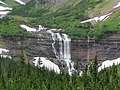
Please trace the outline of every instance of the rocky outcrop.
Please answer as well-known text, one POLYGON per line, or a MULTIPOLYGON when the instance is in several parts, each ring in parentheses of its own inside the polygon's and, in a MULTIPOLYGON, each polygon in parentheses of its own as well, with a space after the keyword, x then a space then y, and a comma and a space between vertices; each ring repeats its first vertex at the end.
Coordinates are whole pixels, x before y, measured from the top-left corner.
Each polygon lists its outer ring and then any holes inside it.
POLYGON ((106 60, 112 60, 117 58, 120 57, 120 33, 116 33, 118 34, 109 34, 107 38, 106 39, 96 40, 92 39, 88 40, 86 39, 72 40, 71 48, 72 50, 71 49, 72 53, 71 51, 72 55, 72 59, 76 61, 79 61, 83 63, 83 62, 87 62, 93 59, 97 56, 97 58, 100 62, 106 60))
MULTIPOLYGON (((102 61, 115 59, 119 57, 120 57, 120 34, 118 33, 116 34, 112 34, 108 35, 108 38, 99 40, 91 39, 72 39, 71 42, 71 53, 72 61, 76 62, 75 63, 75 68, 80 67, 81 69, 85 69, 84 68, 89 61, 93 59, 97 56, 99 62, 103 62, 102 61)), ((24 37, 16 36, 12 37, 10 36, 4 37, 4 41, 8 44, 6 44, 8 50, 9 48, 10 52, 10 56, 11 55, 15 57, 21 56, 21 53, 22 55, 24 50, 26 55, 28 59, 31 60, 34 58, 32 57, 38 57, 38 56, 42 57, 46 57, 53 61, 55 63, 60 64, 58 65, 64 67, 65 63, 60 61, 56 59, 52 46, 53 41, 51 35, 48 33, 45 32, 41 33, 37 33, 37 36, 36 33, 35 34, 34 32, 32 37, 24 37)), ((58 44, 56 44, 56 47, 59 47, 58 44)))

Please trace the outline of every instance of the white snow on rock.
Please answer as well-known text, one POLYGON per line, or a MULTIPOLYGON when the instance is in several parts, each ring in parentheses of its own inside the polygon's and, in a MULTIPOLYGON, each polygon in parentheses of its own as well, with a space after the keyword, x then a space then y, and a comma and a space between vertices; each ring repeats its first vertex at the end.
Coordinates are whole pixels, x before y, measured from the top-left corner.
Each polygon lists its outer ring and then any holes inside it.
POLYGON ((10 13, 10 11, 0 11, 0 19, 1 19, 6 16, 6 15, 10 13))
POLYGON ((9 51, 9 50, 2 48, 0 48, 0 54, 4 53, 8 53, 9 51))
POLYGON ((26 5, 26 3, 20 0, 15 0, 16 2, 22 5, 26 5))
POLYGON ((46 30, 48 29, 42 26, 43 25, 38 25, 39 29, 38 27, 38 31, 46 30))
POLYGON ((83 75, 83 71, 80 71, 79 74, 79 76, 82 76, 83 75))
POLYGON ((93 19, 84 20, 86 21, 82 21, 79 23, 85 23, 94 21, 98 22, 99 21, 103 21, 109 18, 112 13, 110 13, 105 15, 104 15, 92 18, 93 19))
POLYGON ((11 11, 0 11, 0 15, 5 15, 9 13, 11 11))
POLYGON ((48 29, 46 28, 42 27, 44 26, 38 25, 38 29, 29 27, 30 26, 24 25, 20 25, 21 28, 26 30, 28 32, 37 32, 48 29))
POLYGON ((55 64, 46 58, 44 57, 34 57, 34 60, 36 60, 32 62, 36 65, 34 66, 37 66, 41 68, 43 67, 49 70, 49 71, 53 71, 57 73, 58 74, 60 74, 60 70, 58 66, 58 65, 55 64))
POLYGON ((7 4, 2 1, 0 1, 0 4, 7 5, 7 4))
POLYGON ((120 7, 120 2, 118 2, 118 4, 113 7, 114 9, 120 7))
POLYGON ((12 10, 12 8, 0 6, 0 11, 3 10, 12 10))
POLYGON ((10 58, 11 60, 12 57, 8 55, 6 55, 4 54, 9 52, 9 50, 2 48, 0 48, 0 57, 5 58, 10 58))
POLYGON ((21 28, 26 30, 28 32, 37 32, 38 30, 34 28, 32 28, 28 26, 24 25, 20 25, 21 28))
MULTIPOLYGON (((13 8, 5 7, 0 5, 0 19, 1 19, 7 15, 8 14, 9 14, 12 9, 13 8)), ((1 1, 0 0, 0 4, 7 5, 7 4, 1 1)))
POLYGON ((98 72, 99 72, 104 69, 110 67, 114 65, 116 65, 120 64, 120 58, 116 58, 118 59, 104 61, 100 67, 98 68, 98 72))
POLYGON ((12 57, 8 55, 0 55, 0 57, 5 58, 13 59, 12 58, 12 57))

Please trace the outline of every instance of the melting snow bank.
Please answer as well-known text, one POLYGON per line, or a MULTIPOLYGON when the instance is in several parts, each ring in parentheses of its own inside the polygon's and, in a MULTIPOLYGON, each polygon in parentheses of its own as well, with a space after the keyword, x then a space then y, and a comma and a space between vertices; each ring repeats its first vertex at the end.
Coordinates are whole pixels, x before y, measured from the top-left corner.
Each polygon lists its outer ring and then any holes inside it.
POLYGON ((30 26, 24 25, 20 25, 21 28, 24 29, 28 32, 38 32, 44 29, 47 29, 45 28, 40 25, 39 24, 39 29, 28 27, 30 26))
POLYGON ((20 0, 15 0, 16 2, 22 5, 26 5, 26 3, 20 0))
MULTIPOLYGON (((12 8, 1 6, 0 7, 0 17, 1 19, 7 15, 9 13, 11 13, 9 12, 13 9, 12 8)), ((8 5, 6 4, 5 3, 0 1, 1 4, 8 5)))
POLYGON ((4 53, 8 53, 10 51, 6 49, 0 48, 0 54, 4 53))
POLYGON ((108 67, 112 67, 111 66, 120 64, 120 58, 116 58, 118 59, 104 61, 100 67, 98 68, 98 72, 99 72, 104 69, 108 67))
MULTIPOLYGON (((100 71, 105 69, 106 68, 112 67, 114 65, 119 65, 120 63, 120 58, 116 58, 118 59, 111 60, 107 60, 103 62, 102 61, 102 65, 98 67, 98 72, 100 72, 100 71)), ((83 75, 83 71, 82 70, 79 74, 79 76, 82 76, 83 75)))
POLYGON ((0 1, 0 4, 7 5, 7 4, 2 1, 0 1))
POLYGON ((119 1, 117 5, 113 7, 114 9, 120 7, 120 3, 119 1))
POLYGON ((8 55, 5 55, 5 53, 9 53, 9 50, 1 48, 0 49, 0 57, 5 58, 10 58, 11 60, 12 57, 8 55))
POLYGON ((110 13, 105 15, 104 15, 92 18, 93 19, 84 20, 86 21, 82 21, 79 23, 85 23, 94 21, 98 22, 99 21, 103 21, 109 18, 112 13, 110 13))
POLYGON ((0 6, 0 10, 3 10, 1 11, 6 10, 12 10, 12 8, 0 6))
POLYGON ((60 70, 58 66, 58 65, 55 64, 46 58, 44 57, 34 57, 34 61, 33 62, 35 65, 36 66, 40 68, 44 67, 45 68, 49 70, 49 71, 53 71, 57 73, 58 74, 60 74, 60 70))
MULTIPOLYGON (((98 22, 99 21, 103 21, 109 18, 112 13, 112 10, 111 13, 109 13, 105 15, 100 16, 92 18, 92 19, 85 20, 80 22, 81 23, 85 23, 94 21, 98 22)), ((113 7, 113 10, 120 7, 120 2, 118 2, 118 4, 113 7)))
POLYGON ((13 59, 12 58, 12 57, 8 55, 0 55, 0 57, 5 58, 13 59))
POLYGON ((20 27, 24 29, 28 32, 37 32, 37 29, 29 27, 29 26, 24 25, 20 25, 20 27))

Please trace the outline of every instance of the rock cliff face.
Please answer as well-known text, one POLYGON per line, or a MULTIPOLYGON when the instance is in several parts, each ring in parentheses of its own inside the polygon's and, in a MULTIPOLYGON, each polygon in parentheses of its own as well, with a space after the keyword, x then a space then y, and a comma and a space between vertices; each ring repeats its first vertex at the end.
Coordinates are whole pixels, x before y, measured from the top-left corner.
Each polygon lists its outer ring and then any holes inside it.
MULTIPOLYGON (((78 66, 82 69, 84 69, 85 65, 91 60, 95 58, 96 55, 99 61, 100 62, 106 60, 110 60, 115 59, 119 57, 120 57, 120 35, 119 33, 117 34, 110 34, 106 39, 102 39, 98 41, 99 40, 89 39, 72 39, 71 42, 71 53, 72 61, 76 62, 75 63, 75 67, 78 66)), ((31 58, 37 56, 43 57, 47 57, 54 61, 52 62, 59 63, 59 61, 57 60, 53 51, 52 45, 53 41, 50 35, 51 34, 45 33, 40 33, 36 35, 38 36, 32 37, 17 37, 19 36, 13 37, 4 37, 4 39, 6 42, 7 47, 11 52, 9 53, 13 56, 20 56, 23 50, 25 51, 25 53, 29 59, 33 59, 31 58)), ((59 47, 58 43, 57 45, 56 43, 56 47, 59 47)))
POLYGON ((107 35, 109 36, 105 39, 97 40, 92 39, 88 40, 86 39, 72 40, 71 49, 72 53, 71 51, 72 55, 72 60, 75 60, 75 62, 80 62, 80 64, 84 66, 88 62, 93 59, 97 56, 98 61, 101 62, 107 60, 112 60, 117 58, 120 57, 120 33, 116 33, 118 34, 113 34, 107 35))

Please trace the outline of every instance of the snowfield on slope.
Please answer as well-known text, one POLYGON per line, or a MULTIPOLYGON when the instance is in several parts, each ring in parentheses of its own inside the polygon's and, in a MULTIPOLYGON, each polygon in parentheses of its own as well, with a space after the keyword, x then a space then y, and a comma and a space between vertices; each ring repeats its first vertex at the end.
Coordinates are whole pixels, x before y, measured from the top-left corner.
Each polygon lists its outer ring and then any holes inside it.
POLYGON ((58 74, 60 74, 60 70, 58 66, 59 65, 57 65, 46 58, 44 57, 34 57, 34 60, 36 60, 32 62, 36 65, 34 66, 38 66, 39 68, 43 68, 43 67, 49 70, 49 71, 53 71, 57 73, 58 74))
POLYGON ((0 57, 5 58, 10 58, 11 60, 12 57, 8 55, 5 55, 5 53, 9 53, 9 50, 2 48, 0 48, 0 57))
POLYGON ((9 50, 2 48, 0 48, 0 54, 4 53, 2 52, 8 53, 9 51, 9 50))
POLYGON ((108 60, 104 61, 100 67, 98 68, 98 72, 99 72, 104 69, 110 67, 112 67, 114 65, 119 65, 120 63, 120 58, 119 58, 112 60, 108 60))
MULTIPOLYGON (((8 14, 9 14, 12 9, 12 8, 7 7, 3 6, 0 5, 0 19, 1 19, 7 15, 8 14)), ((7 5, 7 4, 1 1, 0 0, 0 4, 7 5)))
POLYGON ((12 8, 0 6, 0 9, 1 11, 4 10, 2 11, 7 10, 12 10, 12 8))
POLYGON ((120 7, 120 3, 119 1, 117 5, 113 7, 114 9, 120 7))
POLYGON ((22 5, 26 5, 27 4, 22 1, 20 0, 15 0, 16 2, 22 5))
POLYGON ((46 30, 48 28, 45 28, 40 25, 39 24, 39 28, 38 29, 29 27, 30 26, 24 25, 20 25, 21 28, 24 29, 28 32, 38 32, 42 30, 46 30))
POLYGON ((7 5, 7 4, 2 1, 0 1, 0 4, 7 5))
POLYGON ((85 23, 95 21, 96 22, 103 21, 109 18, 113 13, 113 11, 120 7, 120 2, 118 2, 117 5, 113 6, 113 9, 110 11, 111 12, 105 15, 99 16, 86 20, 79 22, 81 23, 85 23))
POLYGON ((37 32, 37 29, 29 27, 29 26, 24 25, 20 25, 21 28, 26 30, 28 32, 37 32))
POLYGON ((79 23, 85 23, 94 21, 98 22, 99 21, 103 21, 109 18, 112 13, 110 13, 105 15, 104 15, 92 18, 93 19, 84 20, 86 21, 82 21, 79 23))

